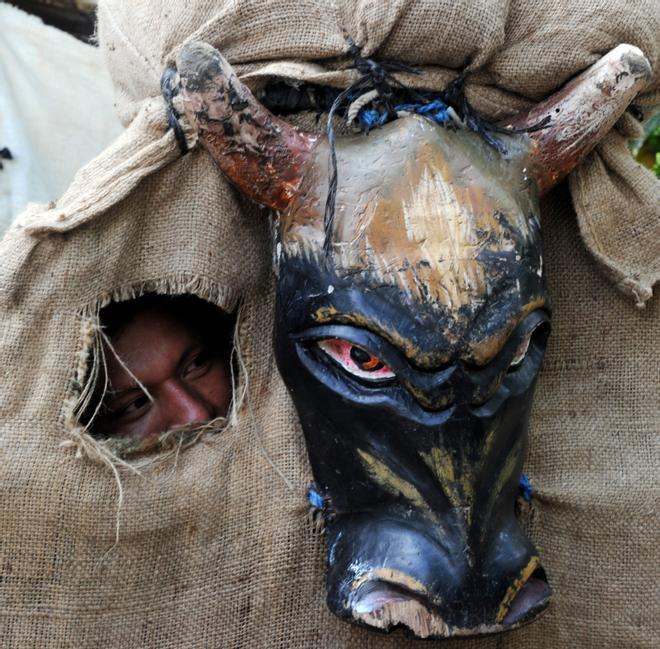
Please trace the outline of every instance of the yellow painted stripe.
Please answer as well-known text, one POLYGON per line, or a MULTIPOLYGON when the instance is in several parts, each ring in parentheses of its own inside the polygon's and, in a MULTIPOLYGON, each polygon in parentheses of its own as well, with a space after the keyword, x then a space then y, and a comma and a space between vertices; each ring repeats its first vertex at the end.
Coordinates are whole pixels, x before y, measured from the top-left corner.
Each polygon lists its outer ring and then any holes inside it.
POLYGON ((421 510, 432 515, 432 511, 417 488, 396 474, 388 467, 383 463, 365 451, 358 449, 357 451, 365 468, 374 481, 390 493, 394 495, 401 495, 412 504, 421 510))
POLYGON ((540 560, 538 556, 533 556, 522 570, 518 577, 508 589, 501 603, 496 620, 498 623, 502 623, 508 612, 513 601, 520 590, 540 564, 540 560))

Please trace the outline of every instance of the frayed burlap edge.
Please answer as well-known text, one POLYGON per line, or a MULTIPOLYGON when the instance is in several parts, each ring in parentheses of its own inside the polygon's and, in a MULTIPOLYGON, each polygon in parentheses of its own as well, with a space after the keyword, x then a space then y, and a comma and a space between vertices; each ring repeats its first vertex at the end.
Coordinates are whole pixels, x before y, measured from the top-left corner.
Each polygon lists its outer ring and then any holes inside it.
POLYGON ((627 138, 628 133, 610 132, 584 161, 567 179, 582 240, 600 269, 615 288, 625 295, 634 298, 637 308, 644 308, 653 295, 653 286, 660 281, 660 182, 651 172, 635 162, 629 152, 627 138), (612 213, 616 214, 617 219, 612 219, 612 213))

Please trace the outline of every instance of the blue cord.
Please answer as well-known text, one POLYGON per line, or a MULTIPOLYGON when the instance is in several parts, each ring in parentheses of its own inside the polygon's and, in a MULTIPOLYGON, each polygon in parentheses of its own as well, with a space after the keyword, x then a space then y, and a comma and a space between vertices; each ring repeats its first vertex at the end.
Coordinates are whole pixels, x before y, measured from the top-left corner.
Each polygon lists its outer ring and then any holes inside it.
MULTIPOLYGON (((424 115, 439 124, 445 124, 451 121, 446 105, 441 99, 436 99, 426 103, 413 103, 401 104, 394 107, 396 111, 404 111, 424 115)), ((385 124, 388 118, 388 112, 381 113, 374 109, 364 107, 358 113, 358 120, 362 128, 366 131, 385 124)))
POLYGON ((316 509, 322 510, 325 505, 323 497, 310 485, 307 495, 309 503, 316 509))
POLYGON ((527 474, 522 474, 520 480, 519 485, 520 493, 522 497, 526 502, 530 502, 532 498, 533 492, 533 487, 529 477, 527 474))

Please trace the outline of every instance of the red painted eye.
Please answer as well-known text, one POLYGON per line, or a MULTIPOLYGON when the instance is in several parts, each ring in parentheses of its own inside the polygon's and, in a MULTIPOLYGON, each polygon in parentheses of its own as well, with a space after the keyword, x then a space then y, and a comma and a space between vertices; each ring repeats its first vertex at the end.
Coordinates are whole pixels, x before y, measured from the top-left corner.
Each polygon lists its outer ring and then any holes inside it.
POLYGON ((340 339, 325 339, 317 342, 318 347, 349 373, 360 378, 375 381, 380 381, 393 378, 395 374, 381 359, 362 348, 346 340, 340 339))

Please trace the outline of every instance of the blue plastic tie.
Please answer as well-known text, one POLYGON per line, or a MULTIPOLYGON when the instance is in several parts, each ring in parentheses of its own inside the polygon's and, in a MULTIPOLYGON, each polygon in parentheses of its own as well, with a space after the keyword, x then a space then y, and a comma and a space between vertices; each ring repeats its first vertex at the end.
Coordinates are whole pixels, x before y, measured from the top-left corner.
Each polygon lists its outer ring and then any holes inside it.
MULTIPOLYGON (((427 103, 409 103, 397 105, 394 110, 410 112, 426 116, 439 124, 444 124, 450 122, 451 118, 448 112, 446 104, 441 99, 436 99, 427 103)), ((387 121, 389 116, 387 112, 381 113, 374 109, 365 107, 360 110, 358 114, 358 119, 361 126, 364 130, 368 131, 375 127, 384 125, 387 121)))
POLYGON ((533 492, 533 488, 532 484, 528 475, 523 473, 521 476, 519 484, 520 493, 522 497, 526 502, 530 502, 532 498, 533 492))
POLYGON ((307 496, 310 504, 316 509, 323 509, 325 505, 323 497, 312 487, 310 486, 308 490, 307 496))
POLYGON ((363 109, 359 111, 358 115, 361 126, 366 130, 370 130, 376 123, 378 119, 379 115, 378 111, 371 109, 363 109))

